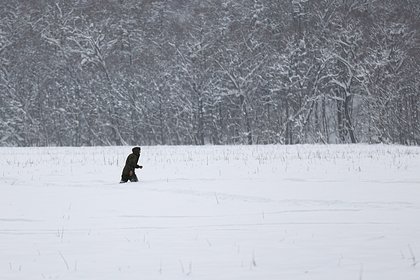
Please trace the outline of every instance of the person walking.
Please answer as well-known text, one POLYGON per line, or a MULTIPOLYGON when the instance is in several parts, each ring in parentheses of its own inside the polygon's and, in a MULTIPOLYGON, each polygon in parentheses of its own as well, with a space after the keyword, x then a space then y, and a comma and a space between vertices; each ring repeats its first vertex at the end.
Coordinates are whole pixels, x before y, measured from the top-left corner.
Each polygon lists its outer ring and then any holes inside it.
POLYGON ((142 169, 144 167, 137 164, 140 157, 141 148, 139 147, 135 147, 133 148, 132 149, 132 153, 127 157, 125 165, 123 169, 123 170, 120 183, 125 183, 129 180, 132 182, 138 182, 138 179, 136 174, 135 173, 135 169, 139 169, 138 168, 142 169))

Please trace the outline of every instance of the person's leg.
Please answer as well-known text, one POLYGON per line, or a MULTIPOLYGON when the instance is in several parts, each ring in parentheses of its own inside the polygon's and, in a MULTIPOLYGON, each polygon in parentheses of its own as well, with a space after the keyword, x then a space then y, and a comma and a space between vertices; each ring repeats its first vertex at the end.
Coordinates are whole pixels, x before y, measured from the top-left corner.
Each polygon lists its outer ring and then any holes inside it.
POLYGON ((122 176, 121 179, 120 183, 125 183, 130 179, 125 176, 122 176))
POLYGON ((138 179, 135 173, 134 173, 130 179, 131 182, 138 182, 138 179))

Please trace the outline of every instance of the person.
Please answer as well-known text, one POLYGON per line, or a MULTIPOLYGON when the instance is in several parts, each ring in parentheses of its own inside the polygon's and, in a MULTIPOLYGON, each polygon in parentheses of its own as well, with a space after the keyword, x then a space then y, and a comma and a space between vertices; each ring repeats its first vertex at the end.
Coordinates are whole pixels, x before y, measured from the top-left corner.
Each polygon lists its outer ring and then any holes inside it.
POLYGON ((139 168, 142 169, 143 167, 137 164, 140 156, 141 148, 139 147, 135 147, 133 148, 132 149, 132 154, 129 155, 126 160, 125 166, 124 166, 122 174, 120 183, 125 183, 129 180, 132 182, 138 182, 138 179, 135 173, 135 169, 139 168))

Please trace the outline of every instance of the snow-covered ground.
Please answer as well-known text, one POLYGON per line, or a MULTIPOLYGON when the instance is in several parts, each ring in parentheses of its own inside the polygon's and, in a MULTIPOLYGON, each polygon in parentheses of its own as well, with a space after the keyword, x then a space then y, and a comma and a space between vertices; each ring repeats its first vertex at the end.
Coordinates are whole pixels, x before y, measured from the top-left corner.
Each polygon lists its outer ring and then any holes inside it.
POLYGON ((143 147, 140 163, 145 167, 137 172, 142 182, 118 184, 126 156, 131 152, 131 147, 55 148, 0 148, 0 279, 84 279, 88 280, 143 279, 259 279, 376 280, 420 280, 420 147, 351 145, 327 146, 298 145, 290 146, 143 147))

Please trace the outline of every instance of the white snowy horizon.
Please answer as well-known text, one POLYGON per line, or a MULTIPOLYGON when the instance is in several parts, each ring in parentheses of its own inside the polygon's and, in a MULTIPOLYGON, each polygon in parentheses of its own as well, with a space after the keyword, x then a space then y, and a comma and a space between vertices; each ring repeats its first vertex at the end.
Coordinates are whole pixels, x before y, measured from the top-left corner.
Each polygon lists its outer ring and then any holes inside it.
POLYGON ((409 280, 420 279, 420 223, 420 147, 358 144, 354 145, 232 146, 143 146, 139 163, 145 167, 137 172, 140 182, 119 184, 122 168, 132 147, 94 147, 0 148, 0 279, 14 280, 33 279, 230 279, 272 279, 409 280))

